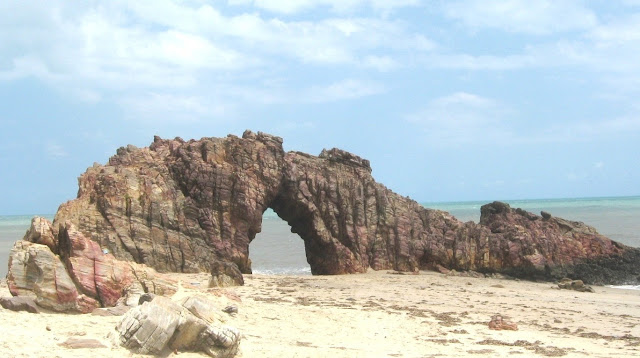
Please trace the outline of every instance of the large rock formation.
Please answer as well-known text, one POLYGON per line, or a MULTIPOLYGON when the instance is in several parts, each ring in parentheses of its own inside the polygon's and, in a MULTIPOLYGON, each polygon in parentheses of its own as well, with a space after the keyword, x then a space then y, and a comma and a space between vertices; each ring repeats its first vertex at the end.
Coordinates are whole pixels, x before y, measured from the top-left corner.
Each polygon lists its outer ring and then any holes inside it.
MULTIPOLYGON (((446 212, 427 209, 412 200, 394 193, 373 179, 369 162, 352 154, 336 149, 324 151, 318 156, 295 152, 284 153, 281 138, 248 131, 241 138, 234 136, 185 141, 179 138, 167 140, 156 137, 148 148, 123 147, 104 165, 94 165, 80 177, 78 198, 60 206, 54 221, 53 229, 72 223, 80 232, 119 259, 143 263, 162 271, 190 272, 209 271, 211 262, 223 262, 234 265, 243 273, 252 272, 248 254, 249 244, 261 229, 262 213, 270 207, 304 240, 307 258, 313 274, 337 274, 363 272, 370 268, 409 271, 442 266, 452 269, 507 273, 519 277, 552 279, 567 276, 590 283, 636 282, 640 273, 640 250, 613 242, 585 225, 547 216, 543 218, 501 203, 493 203, 483 207, 481 223, 462 223, 446 212)), ((72 255, 64 258, 72 265, 86 255, 91 256, 94 248, 71 250, 72 255)), ((67 240, 62 229, 52 237, 33 235, 45 245, 67 240)), ((94 288, 90 287, 83 293, 92 295, 94 288)), ((229 265, 217 265, 233 272, 229 265)))
MULTIPOLYGON (((130 296, 138 296, 144 292, 163 294, 173 294, 177 288, 177 283, 157 273, 153 269, 131 262, 117 260, 113 255, 104 252, 97 243, 88 239, 68 221, 55 232, 47 219, 33 218, 31 226, 24 239, 16 242, 10 253, 7 280, 10 293, 15 296, 32 297, 38 305, 56 311, 71 311, 88 313, 99 307, 111 307, 130 296), (48 238, 44 243, 41 238, 48 238)), ((132 302, 137 302, 137 297, 130 297, 132 302)))

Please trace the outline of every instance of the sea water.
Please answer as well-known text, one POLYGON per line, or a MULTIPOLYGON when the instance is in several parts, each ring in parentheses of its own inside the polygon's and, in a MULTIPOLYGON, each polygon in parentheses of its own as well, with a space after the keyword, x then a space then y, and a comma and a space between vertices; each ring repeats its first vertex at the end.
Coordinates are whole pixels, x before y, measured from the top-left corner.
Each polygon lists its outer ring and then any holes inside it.
MULTIPOLYGON (((640 247, 640 197, 633 197, 558 199, 530 200, 503 200, 515 208, 521 208, 538 214, 543 210, 555 216, 576 221, 581 221, 596 228, 600 233, 612 239, 633 247, 640 247)), ((290 227, 271 210, 267 210, 263 216, 262 232, 257 234, 249 249, 254 273, 273 274, 310 275, 310 270, 306 258, 303 240, 296 234, 290 233, 290 227)), ((23 237, 30 224, 31 216, 0 216, 0 277, 5 277, 7 270, 7 259, 13 243, 23 237)), ((476 202, 422 203, 426 207, 448 211, 462 221, 479 221, 480 209, 487 201, 476 202)), ((53 215, 43 215, 50 220, 53 215)))

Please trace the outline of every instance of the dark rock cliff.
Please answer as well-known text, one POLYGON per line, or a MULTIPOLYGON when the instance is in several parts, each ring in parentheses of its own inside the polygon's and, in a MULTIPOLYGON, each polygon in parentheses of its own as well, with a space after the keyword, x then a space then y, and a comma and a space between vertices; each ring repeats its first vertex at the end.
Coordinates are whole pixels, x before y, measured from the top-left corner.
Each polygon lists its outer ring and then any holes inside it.
POLYGON ((612 283, 637 282, 640 274, 640 250, 611 241, 586 225, 553 217, 547 214, 543 217, 497 202, 483 206, 480 224, 461 222, 446 212, 424 208, 416 202, 393 192, 373 179, 369 161, 337 149, 325 150, 318 156, 295 152, 284 153, 280 137, 246 131, 242 138, 234 136, 185 141, 179 138, 167 140, 156 137, 148 148, 125 147, 119 149, 106 165, 94 165, 80 177, 78 197, 60 206, 53 225, 55 236, 61 223, 71 222, 81 232, 120 259, 143 263, 161 271, 192 272, 209 271, 211 261, 234 263, 244 274, 252 271, 248 253, 249 244, 261 229, 262 213, 270 207, 305 241, 307 259, 314 274, 338 274, 364 272, 369 268, 413 271, 441 266, 452 269, 507 273, 518 277, 552 279, 567 276, 590 283, 612 283))

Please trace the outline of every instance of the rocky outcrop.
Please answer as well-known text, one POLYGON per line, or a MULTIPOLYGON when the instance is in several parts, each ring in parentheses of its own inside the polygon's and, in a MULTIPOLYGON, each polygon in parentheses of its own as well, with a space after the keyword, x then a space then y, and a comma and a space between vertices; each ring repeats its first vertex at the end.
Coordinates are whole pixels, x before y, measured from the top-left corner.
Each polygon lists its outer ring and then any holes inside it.
MULTIPOLYGON (((427 209, 410 199, 396 194, 373 179, 369 161, 339 149, 324 150, 318 157, 298 152, 283 152, 282 139, 266 134, 247 131, 242 138, 232 136, 185 141, 179 138, 169 140, 156 137, 148 148, 123 147, 104 165, 93 165, 79 179, 78 198, 60 206, 52 230, 72 224, 86 237, 118 259, 148 265, 160 271, 193 272, 219 272, 221 282, 229 279, 228 273, 251 273, 251 265, 248 255, 249 244, 261 230, 262 213, 270 207, 304 240, 307 259, 313 274, 338 274, 364 272, 370 268, 412 271, 442 267, 459 271, 496 272, 527 278, 559 279, 565 276, 591 283, 636 283, 640 272, 640 250, 613 242, 585 225, 556 218, 547 213, 542 217, 496 202, 483 207, 481 223, 461 222, 445 212, 427 209), (226 263, 215 270, 210 266, 214 261, 226 263)), ((81 255, 91 256, 94 248, 70 251, 81 255)), ((60 229, 52 238, 66 242, 64 230, 60 229)), ((97 287, 90 287, 82 293, 103 292, 97 287)), ((73 267, 73 257, 61 255, 73 267)))
POLYGON ((119 343, 123 346, 137 353, 158 355, 168 351, 202 351, 213 357, 225 358, 236 356, 241 337, 237 329, 231 327, 218 325, 219 321, 211 313, 217 311, 213 305, 201 296, 187 297, 181 304, 164 297, 156 297, 152 300, 134 308, 127 312, 116 327, 119 343))
POLYGON ((9 269, 7 277, 8 288, 13 296, 20 296, 33 297, 39 306, 56 311, 74 311, 87 313, 98 307, 99 303, 94 298, 86 296, 79 291, 59 257, 52 252, 47 246, 26 241, 18 241, 11 250, 9 261, 9 269))
POLYGON ((127 297, 148 292, 163 294, 170 294, 176 291, 177 283, 142 265, 118 260, 101 249, 97 243, 88 239, 69 222, 62 226, 55 235, 51 223, 41 218, 33 218, 31 227, 24 238, 36 241, 18 240, 11 251, 9 259, 9 268, 7 279, 9 290, 13 296, 32 297, 38 305, 56 311, 70 311, 89 313, 100 307, 111 307, 121 302, 126 304, 127 298, 136 303, 138 297, 127 297), (42 237, 53 237, 53 247, 39 243, 42 237), (33 235, 34 231, 40 234, 33 235))
POLYGON ((506 203, 495 202, 482 206, 481 211, 480 225, 490 230, 494 248, 490 253, 491 259, 489 269, 505 272, 514 276, 547 279, 561 279, 567 277, 593 284, 636 282, 640 279, 640 250, 626 246, 600 235, 597 230, 581 222, 570 221, 552 216, 546 212, 544 216, 538 216, 521 209, 513 209, 506 203))
POLYGON ((51 224, 48 220, 40 217, 34 217, 32 220, 31 225, 24 237, 23 240, 38 244, 46 245, 53 253, 57 254, 58 241, 51 224))

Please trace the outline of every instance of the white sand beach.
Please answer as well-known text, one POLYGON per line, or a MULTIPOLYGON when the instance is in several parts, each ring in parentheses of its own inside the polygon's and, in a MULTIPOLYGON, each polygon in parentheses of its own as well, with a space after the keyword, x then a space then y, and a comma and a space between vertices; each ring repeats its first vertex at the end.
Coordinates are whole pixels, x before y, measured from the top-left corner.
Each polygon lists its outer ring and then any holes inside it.
MULTIPOLYGON (((239 328, 243 335, 238 357, 505 357, 509 356, 624 357, 640 356, 640 291, 595 287, 595 294, 556 289, 554 283, 538 283, 514 280, 449 276, 433 272, 421 272, 417 275, 404 275, 387 272, 372 272, 367 274, 336 276, 279 276, 245 275, 245 286, 222 289, 206 289, 207 275, 177 275, 183 282, 195 282, 223 308, 228 304, 236 304, 240 312, 225 323, 239 328), (496 331, 488 328, 488 323, 494 314, 502 314, 518 325, 518 331, 496 331)), ((46 312, 35 314, 0 309, 0 349, 5 357, 144 357, 110 344, 108 336, 120 318, 91 315, 71 315, 46 312), (102 342, 108 347, 72 349, 63 345, 70 337, 91 338, 102 342)), ((206 357, 201 353, 175 352, 169 356, 206 357)), ((175 298, 200 292, 183 289, 176 293, 175 298)), ((4 280, 0 289, 2 297, 10 295, 4 280)))

